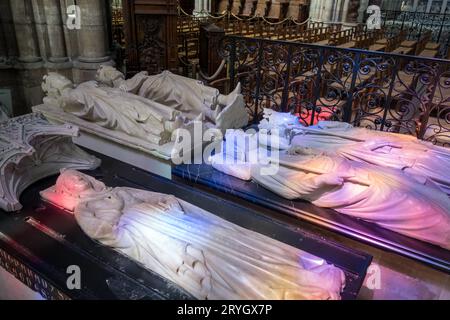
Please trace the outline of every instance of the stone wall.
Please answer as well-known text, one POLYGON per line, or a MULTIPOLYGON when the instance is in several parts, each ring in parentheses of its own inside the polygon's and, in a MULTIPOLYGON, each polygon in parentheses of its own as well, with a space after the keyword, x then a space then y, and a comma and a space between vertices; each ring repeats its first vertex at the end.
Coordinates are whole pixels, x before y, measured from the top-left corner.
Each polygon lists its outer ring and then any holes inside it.
POLYGON ((357 23, 361 23, 363 19, 364 13, 367 8, 369 4, 369 0, 311 0, 310 9, 310 15, 311 19, 318 21, 327 22, 340 22, 352 24, 357 23))
POLYGON ((108 32, 107 10, 110 10, 109 0, 77 0, 75 10, 69 10, 75 1, 71 0, 1 0, 0 5, 0 89, 10 89, 13 100, 13 115, 19 115, 30 111, 31 106, 41 103, 43 95, 40 85, 43 75, 50 71, 57 71, 67 76, 76 83, 93 79, 96 70, 100 64, 113 64, 110 55, 110 44, 108 32))

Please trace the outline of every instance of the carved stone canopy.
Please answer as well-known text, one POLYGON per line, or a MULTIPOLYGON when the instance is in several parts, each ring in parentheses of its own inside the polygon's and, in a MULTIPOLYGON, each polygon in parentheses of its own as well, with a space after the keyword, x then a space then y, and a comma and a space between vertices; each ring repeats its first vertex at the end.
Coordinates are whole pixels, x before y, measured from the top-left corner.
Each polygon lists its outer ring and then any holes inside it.
POLYGON ((60 169, 65 168, 88 170, 97 168, 100 164, 100 160, 90 155, 78 147, 72 142, 72 137, 78 136, 78 127, 71 125, 51 125, 40 113, 33 113, 11 119, 0 124, 0 208, 6 211, 16 211, 22 208, 19 198, 24 189, 33 183, 43 178, 59 173, 60 169))

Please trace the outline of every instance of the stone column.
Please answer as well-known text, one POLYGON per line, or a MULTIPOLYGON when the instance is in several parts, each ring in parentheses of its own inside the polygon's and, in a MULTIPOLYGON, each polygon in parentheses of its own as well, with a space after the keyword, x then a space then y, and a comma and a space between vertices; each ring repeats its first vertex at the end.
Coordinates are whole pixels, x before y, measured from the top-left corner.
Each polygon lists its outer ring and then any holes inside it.
POLYGON ((81 13, 81 27, 78 31, 78 46, 79 56, 77 60, 74 64, 76 70, 74 70, 74 82, 77 83, 93 79, 96 69, 102 64, 111 64, 110 56, 108 54, 107 41, 106 22, 104 10, 104 1, 98 0, 78 0, 76 4, 80 7, 81 13))
POLYGON ((419 0, 414 0, 412 10, 412 12, 415 12, 417 10, 419 2, 419 0))
POLYGON ((49 55, 48 60, 52 63, 63 63, 68 61, 63 27, 62 24, 62 20, 60 4, 60 0, 43 0, 44 9, 46 20, 48 37, 49 47, 49 55))
POLYGON ((110 60, 107 54, 108 49, 106 46, 106 41, 107 37, 106 32, 106 25, 104 13, 103 2, 99 0, 80 0, 76 2, 80 6, 81 12, 81 28, 78 32, 79 47, 80 53, 79 61, 90 63, 98 63, 110 60))
POLYGON ((19 52, 19 61, 23 63, 36 63, 41 62, 40 50, 37 41, 37 35, 34 26, 33 10, 31 0, 14 0, 10 2, 12 15, 14 23, 15 33, 17 36, 17 44, 19 52))
POLYGON ((428 13, 430 13, 432 4, 433 2, 433 0, 428 0, 425 12, 428 13))
POLYGON ((0 23, 2 32, 4 52, 6 60, 9 60, 18 55, 18 51, 16 42, 14 24, 12 17, 12 14, 9 2, 7 1, 0 1, 0 23))
POLYGON ((194 10, 198 16, 199 14, 201 15, 204 11, 205 13, 210 11, 210 0, 195 0, 195 6, 194 10))
POLYGON ((333 8, 334 0, 326 0, 324 4, 324 10, 322 16, 322 20, 325 22, 330 22, 332 19, 333 12, 333 8))
POLYGON ((318 18, 318 8, 320 0, 311 0, 311 2, 309 8, 309 17, 314 20, 317 20, 318 18))
POLYGON ((70 61, 71 60, 75 60, 78 56, 78 35, 76 29, 69 29, 67 24, 68 18, 68 14, 67 10, 68 6, 73 4, 73 0, 59 0, 60 4, 60 11, 63 31, 63 35, 65 43, 66 53, 70 61))
POLYGON ((32 8, 34 25, 35 34, 40 54, 40 56, 43 61, 47 61, 48 55, 47 57, 48 49, 48 44, 47 29, 45 17, 44 8, 42 1, 38 0, 31 0, 31 4, 32 8))
POLYGON ((334 11, 332 19, 334 21, 340 21, 341 9, 342 4, 342 0, 337 0, 336 2, 334 11))
POLYGON ((349 0, 344 0, 343 8, 342 9, 342 13, 340 19, 342 22, 346 22, 348 11, 349 0))
POLYGON ((446 11, 448 1, 447 0, 443 0, 442 5, 440 12, 442 14, 444 14, 446 11))
POLYGON ((364 19, 364 16, 366 12, 370 2, 369 0, 360 0, 360 3, 358 11, 358 17, 357 19, 358 23, 362 23, 364 19))
POLYGON ((324 0, 319 0, 317 6, 317 16, 316 14, 317 19, 321 21, 323 20, 324 4, 324 0))

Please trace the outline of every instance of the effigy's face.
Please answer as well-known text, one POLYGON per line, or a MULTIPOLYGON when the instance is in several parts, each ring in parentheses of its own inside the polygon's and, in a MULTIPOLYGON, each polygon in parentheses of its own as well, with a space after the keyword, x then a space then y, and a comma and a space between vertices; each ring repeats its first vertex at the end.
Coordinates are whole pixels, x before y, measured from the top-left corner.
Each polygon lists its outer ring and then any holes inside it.
POLYGON ((60 192, 67 193, 73 196, 78 196, 82 193, 92 189, 93 190, 92 184, 86 179, 80 175, 71 173, 61 175, 57 182, 57 187, 60 187, 60 192))
POLYGON ((84 200, 96 197, 102 197, 103 194, 107 194, 109 190, 103 183, 94 178, 74 170, 69 169, 67 170, 63 170, 56 182, 54 186, 40 192, 41 197, 48 202, 74 213, 75 208, 84 200))
POLYGON ((124 75, 119 71, 113 67, 109 66, 102 66, 97 70, 96 75, 96 80, 102 83, 112 86, 114 80, 120 79, 124 79, 124 75))
POLYGON ((56 183, 56 188, 58 193, 66 194, 66 195, 74 197, 80 197, 84 194, 90 193, 90 194, 103 191, 105 188, 103 184, 97 182, 90 177, 77 171, 73 170, 66 170, 61 174, 56 183))
POLYGON ((50 97, 57 98, 61 96, 61 92, 68 88, 72 88, 73 85, 71 81, 67 78, 63 76, 56 73, 51 72, 43 78, 42 88, 44 92, 45 93, 50 97))

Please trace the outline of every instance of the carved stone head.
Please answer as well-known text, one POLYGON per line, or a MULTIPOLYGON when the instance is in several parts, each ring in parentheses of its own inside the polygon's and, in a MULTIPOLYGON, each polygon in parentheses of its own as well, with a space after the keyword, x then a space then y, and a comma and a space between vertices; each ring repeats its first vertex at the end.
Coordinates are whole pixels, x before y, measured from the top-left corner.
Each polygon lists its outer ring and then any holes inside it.
POLYGON ((43 199, 72 212, 76 206, 84 199, 99 195, 109 190, 103 183, 90 176, 75 170, 69 169, 63 169, 54 186, 41 192, 40 194, 43 199))
POLYGON ((97 81, 106 85, 112 87, 114 86, 114 82, 120 79, 124 81, 125 77, 124 74, 119 71, 115 68, 111 66, 105 65, 101 65, 99 69, 97 70, 96 75, 96 79, 97 81))
POLYGON ((50 72, 46 75, 44 75, 43 80, 41 87, 46 96, 55 99, 59 99, 65 89, 73 88, 73 84, 71 80, 60 74, 54 72, 50 72))

